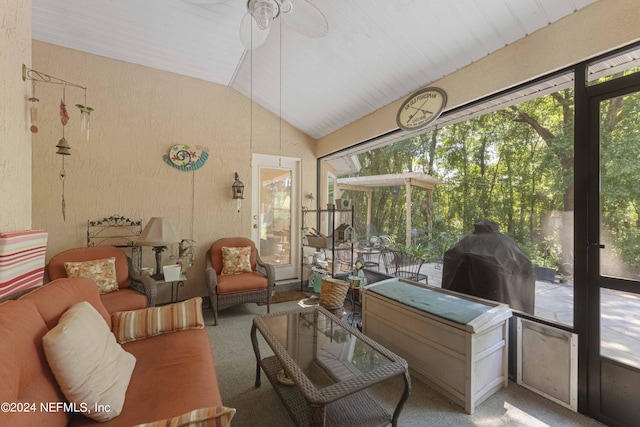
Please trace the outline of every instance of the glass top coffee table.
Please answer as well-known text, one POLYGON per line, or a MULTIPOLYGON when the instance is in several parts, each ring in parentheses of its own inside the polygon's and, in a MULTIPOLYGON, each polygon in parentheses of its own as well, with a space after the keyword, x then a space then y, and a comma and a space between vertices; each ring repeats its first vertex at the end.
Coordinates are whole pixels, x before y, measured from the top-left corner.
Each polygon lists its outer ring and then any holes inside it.
POLYGON ((411 383, 406 361, 364 335, 321 307, 318 306, 268 314, 255 317, 250 334, 257 362, 255 387, 261 386, 261 368, 269 379, 291 417, 298 426, 351 426, 359 425, 374 426, 397 425, 398 417, 410 393, 411 383), (402 375, 404 382, 404 390, 391 416, 365 389, 393 377, 402 375), (257 334, 258 330, 273 352, 273 356, 261 358, 257 334))

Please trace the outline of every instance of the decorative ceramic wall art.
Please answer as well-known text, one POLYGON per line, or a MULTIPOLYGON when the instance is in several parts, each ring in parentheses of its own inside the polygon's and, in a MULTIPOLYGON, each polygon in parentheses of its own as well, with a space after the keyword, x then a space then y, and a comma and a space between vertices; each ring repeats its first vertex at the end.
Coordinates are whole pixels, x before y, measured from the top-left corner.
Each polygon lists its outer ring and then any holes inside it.
POLYGON ((206 147, 196 146, 195 149, 187 145, 174 145, 170 150, 168 154, 163 156, 164 161, 169 165, 183 171, 193 171, 202 167, 208 158, 208 148, 206 147))

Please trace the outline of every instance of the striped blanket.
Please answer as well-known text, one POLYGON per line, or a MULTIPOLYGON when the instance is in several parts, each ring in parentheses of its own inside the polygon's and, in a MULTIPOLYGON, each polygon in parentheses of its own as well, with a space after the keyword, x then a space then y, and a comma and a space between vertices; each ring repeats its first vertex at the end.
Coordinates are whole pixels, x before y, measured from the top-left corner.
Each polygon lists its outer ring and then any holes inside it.
POLYGON ((30 230, 20 232, 0 233, 0 299, 14 293, 23 291, 43 284, 46 248, 48 233, 43 230, 30 230))

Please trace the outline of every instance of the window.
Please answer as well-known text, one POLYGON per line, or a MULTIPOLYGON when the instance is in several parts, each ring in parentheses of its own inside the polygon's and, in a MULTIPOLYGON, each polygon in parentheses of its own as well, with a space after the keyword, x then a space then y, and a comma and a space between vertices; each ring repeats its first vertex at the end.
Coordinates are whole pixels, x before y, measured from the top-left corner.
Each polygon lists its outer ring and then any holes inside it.
POLYGON ((360 245, 370 245, 371 238, 365 238, 368 229, 380 236, 388 236, 396 247, 410 246, 424 254, 429 285, 441 286, 443 253, 474 230, 474 223, 484 220, 497 221, 502 233, 512 238, 537 268, 535 315, 569 326, 573 325, 573 143, 574 99, 571 73, 565 73, 471 108, 439 119, 437 126, 392 142, 378 143, 378 147, 357 153, 360 170, 337 178, 336 187, 339 192, 341 177, 372 176, 420 171, 439 179, 442 183, 435 186, 431 201, 426 190, 415 188, 412 193, 411 214, 411 242, 405 242, 406 190, 404 186, 377 187, 373 189, 371 204, 371 223, 367 224, 367 198, 364 193, 346 189, 343 197, 354 200, 356 231, 361 239, 360 245))

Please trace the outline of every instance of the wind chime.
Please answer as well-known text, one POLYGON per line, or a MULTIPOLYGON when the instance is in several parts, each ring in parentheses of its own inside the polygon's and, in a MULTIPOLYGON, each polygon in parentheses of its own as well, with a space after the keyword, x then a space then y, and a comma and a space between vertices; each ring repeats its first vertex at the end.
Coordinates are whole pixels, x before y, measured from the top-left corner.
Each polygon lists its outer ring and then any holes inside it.
POLYGON ((90 115, 94 109, 86 105, 86 87, 60 79, 38 71, 30 69, 23 64, 22 73, 23 81, 32 80, 32 95, 29 99, 30 130, 33 134, 38 132, 38 104, 39 100, 35 95, 35 88, 36 82, 58 84, 63 86, 62 98, 60 102, 59 111, 60 120, 62 125, 62 138, 58 141, 56 154, 62 155, 62 167, 59 173, 59 178, 62 184, 62 194, 61 207, 63 220, 66 221, 65 181, 67 176, 65 168, 65 157, 71 155, 71 148, 65 137, 65 128, 70 119, 66 106, 66 90, 67 86, 78 88, 84 90, 84 104, 76 104, 75 106, 80 109, 81 114, 80 127, 80 131, 86 134, 86 140, 89 141, 90 115))

